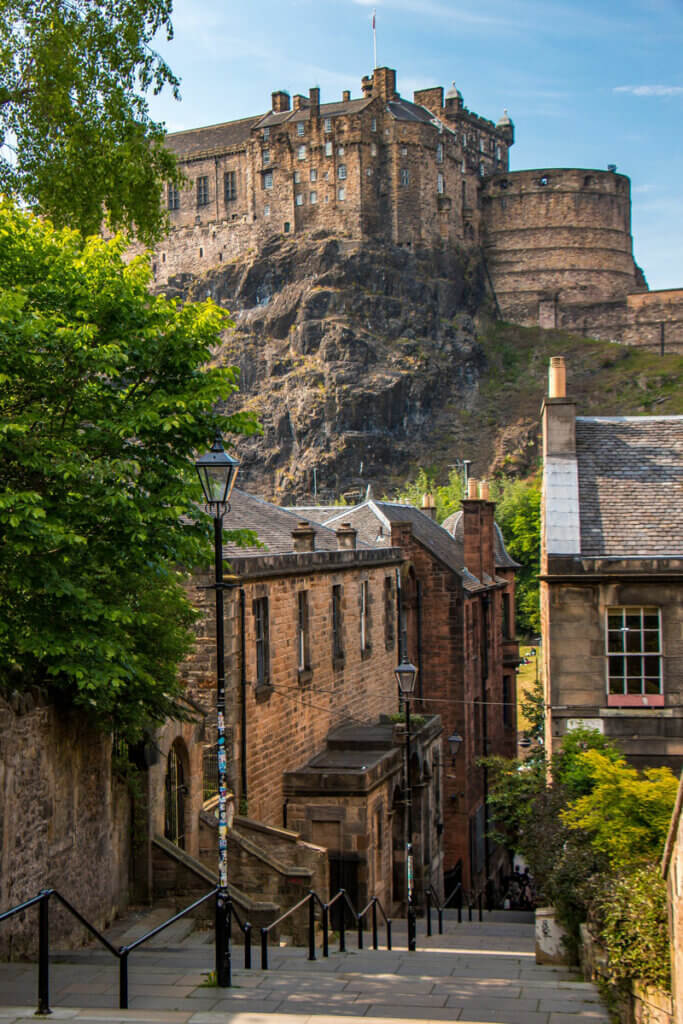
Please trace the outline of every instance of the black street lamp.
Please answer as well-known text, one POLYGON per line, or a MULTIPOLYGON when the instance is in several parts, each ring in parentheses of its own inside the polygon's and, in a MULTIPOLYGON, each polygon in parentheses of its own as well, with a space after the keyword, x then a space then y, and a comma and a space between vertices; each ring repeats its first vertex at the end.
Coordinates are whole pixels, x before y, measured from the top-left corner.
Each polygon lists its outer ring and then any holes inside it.
POLYGON ((227 843, 227 756, 225 734, 225 669, 223 593, 224 588, 222 532, 224 515, 229 509, 229 500, 240 463, 224 450, 221 433, 217 431, 211 450, 196 460, 195 464, 206 500, 214 519, 214 543, 216 624, 217 676, 216 705, 218 765, 218 873, 219 881, 216 901, 215 934, 216 981, 219 987, 231 987, 231 923, 232 907, 228 884, 227 843))
POLYGON ((405 735, 406 739, 406 789, 407 827, 406 855, 408 951, 416 952, 416 910, 414 900, 413 835, 411 757, 411 732, 410 705, 418 670, 404 655, 400 664, 395 670, 400 696, 404 703, 406 719, 405 735))

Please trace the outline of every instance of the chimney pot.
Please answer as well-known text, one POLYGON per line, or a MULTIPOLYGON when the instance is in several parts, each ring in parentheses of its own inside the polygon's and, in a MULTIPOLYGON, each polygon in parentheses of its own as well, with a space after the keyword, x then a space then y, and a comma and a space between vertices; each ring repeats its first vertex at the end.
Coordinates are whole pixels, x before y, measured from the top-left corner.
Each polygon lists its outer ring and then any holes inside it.
POLYGON ((351 98, 351 94, 350 90, 343 90, 342 97, 342 101, 345 102, 349 102, 351 98))
POLYGON ((300 521, 292 532, 293 543, 295 552, 309 552, 315 550, 315 528, 307 521, 300 521))
POLYGON ((436 506, 434 498, 431 493, 424 493, 422 501, 422 511, 432 519, 436 519, 436 506))
POLYGON ((469 500, 476 500, 478 497, 478 482, 476 478, 470 477, 468 480, 468 489, 467 496, 469 500))
POLYGON ((489 483, 485 480, 481 480, 479 487, 479 496, 481 500, 490 501, 490 496, 489 483))
POLYGON ((549 375, 549 387, 548 398, 566 398, 566 366, 564 357, 560 356, 550 358, 549 375))
POLYGON ((338 549, 356 550, 356 546, 357 532, 349 522, 345 522, 336 530, 338 549))

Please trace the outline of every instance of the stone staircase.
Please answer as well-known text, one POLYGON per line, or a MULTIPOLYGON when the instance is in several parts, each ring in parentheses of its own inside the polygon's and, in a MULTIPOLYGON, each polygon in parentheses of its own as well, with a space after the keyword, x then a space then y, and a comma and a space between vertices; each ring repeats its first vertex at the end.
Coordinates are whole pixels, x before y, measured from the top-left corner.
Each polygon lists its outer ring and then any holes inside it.
MULTIPOLYGON (((234 987, 226 990, 205 985, 214 958, 211 933, 194 930, 190 935, 161 933, 149 946, 132 954, 130 966, 130 1011, 117 1010, 117 965, 106 952, 92 949, 55 956, 51 968, 51 1003, 59 1019, 79 1021, 151 1021, 172 1024, 293 1024, 329 1024, 329 1017, 344 1016, 351 1024, 362 1017, 388 1021, 451 1021, 499 1024, 608 1024, 608 1016, 595 987, 564 968, 535 965, 533 924, 485 914, 483 923, 445 920, 444 934, 425 937, 425 921, 419 920, 417 953, 407 953, 405 922, 394 922, 393 950, 355 950, 354 935, 348 935, 348 952, 340 955, 331 944, 330 958, 308 961, 306 948, 277 946, 270 950, 270 971, 261 971, 258 947, 254 949, 254 970, 242 969, 242 947, 234 947, 234 987)), ((0 1023, 33 1021, 37 977, 35 965, 0 964, 0 1023)))

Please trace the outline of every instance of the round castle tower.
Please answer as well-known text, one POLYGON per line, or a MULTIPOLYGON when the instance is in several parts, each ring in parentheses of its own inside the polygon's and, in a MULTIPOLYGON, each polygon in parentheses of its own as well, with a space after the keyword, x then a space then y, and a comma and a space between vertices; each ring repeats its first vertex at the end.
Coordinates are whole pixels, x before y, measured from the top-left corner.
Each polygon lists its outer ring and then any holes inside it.
POLYGON ((482 238, 490 275, 503 317, 524 324, 537 324, 543 306, 552 303, 554 307, 584 306, 623 300, 627 293, 643 290, 644 284, 632 256, 630 180, 612 170, 546 169, 496 174, 486 181, 482 189, 482 238))

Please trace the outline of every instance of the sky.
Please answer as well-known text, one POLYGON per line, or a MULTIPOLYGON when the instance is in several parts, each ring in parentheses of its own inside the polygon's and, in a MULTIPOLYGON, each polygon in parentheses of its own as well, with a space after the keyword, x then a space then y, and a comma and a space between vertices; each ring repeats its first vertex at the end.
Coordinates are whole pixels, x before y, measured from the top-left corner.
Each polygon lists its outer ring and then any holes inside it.
POLYGON ((181 79, 181 103, 174 101, 168 92, 150 99, 151 114, 171 131, 221 122, 268 111, 271 92, 277 89, 307 95, 311 86, 320 86, 322 103, 340 99, 343 88, 360 97, 360 79, 373 68, 372 14, 376 8, 377 64, 397 69, 397 91, 410 100, 414 89, 456 83, 469 109, 496 122, 506 107, 517 131, 510 157, 511 170, 564 167, 606 168, 611 163, 631 178, 634 254, 652 289, 683 286, 683 0, 594 0, 538 1, 532 0, 296 0, 262 0, 238 3, 233 0, 174 0, 174 40, 158 40, 158 48, 181 79))

